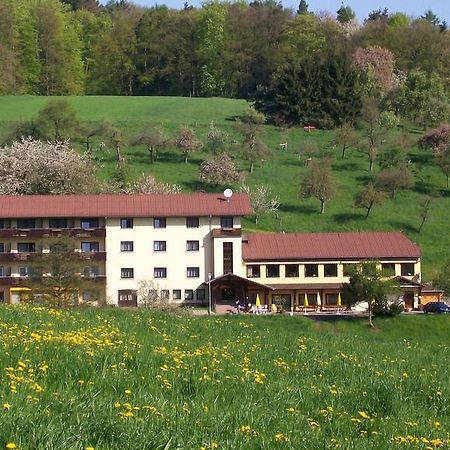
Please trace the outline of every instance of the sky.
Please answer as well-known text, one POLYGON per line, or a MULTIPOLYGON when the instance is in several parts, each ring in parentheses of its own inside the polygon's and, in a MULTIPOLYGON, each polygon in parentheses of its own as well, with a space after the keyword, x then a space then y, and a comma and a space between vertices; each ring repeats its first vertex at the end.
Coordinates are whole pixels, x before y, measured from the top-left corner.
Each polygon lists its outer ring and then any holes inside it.
MULTIPOLYGON (((441 20, 445 20, 450 25, 450 0, 370 0, 346 0, 343 4, 350 6, 355 12, 359 20, 362 21, 367 17, 369 12, 379 8, 388 8, 389 12, 403 12, 414 17, 420 17, 426 9, 431 9, 441 20)), ((341 4, 341 0, 307 0, 310 11, 317 12, 323 10, 327 10, 335 13, 341 4)), ((173 8, 182 8, 186 0, 131 0, 136 4, 144 6, 153 6, 156 4, 163 4, 173 8)), ((300 0, 282 0, 283 6, 297 9, 300 0)), ((201 0, 188 0, 188 3, 198 7, 201 3, 201 0)), ((106 4, 106 1, 101 2, 106 4)))

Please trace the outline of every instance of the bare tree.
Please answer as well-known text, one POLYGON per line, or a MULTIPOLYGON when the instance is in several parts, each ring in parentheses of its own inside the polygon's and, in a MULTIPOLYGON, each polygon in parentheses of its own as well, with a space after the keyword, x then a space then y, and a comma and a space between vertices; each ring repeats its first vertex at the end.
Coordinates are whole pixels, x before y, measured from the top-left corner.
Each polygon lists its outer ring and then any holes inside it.
POLYGON ((390 192, 391 198, 396 198, 395 197, 399 190, 408 189, 414 185, 414 179, 412 174, 408 168, 404 166, 405 167, 391 168, 384 169, 379 172, 376 178, 376 186, 388 192, 390 192))
POLYGON ((342 158, 344 160, 346 152, 349 148, 353 148, 357 146, 358 142, 359 142, 358 137, 353 127, 350 124, 346 123, 340 127, 336 129, 335 134, 330 144, 334 147, 339 147, 341 150, 341 154, 342 158))
POLYGON ((215 185, 221 185, 242 181, 242 176, 238 171, 232 159, 226 153, 221 153, 212 159, 204 161, 201 165, 199 171, 199 178, 207 183, 215 185))
POLYGON ((92 192, 96 189, 95 172, 95 168, 86 156, 81 155, 69 147, 68 143, 45 143, 28 138, 12 144, 0 150, 0 193, 16 195, 43 194, 63 194, 92 192))
POLYGON ((312 197, 317 198, 321 204, 321 214, 323 214, 325 210, 325 203, 331 199, 335 195, 336 189, 336 185, 331 171, 329 162, 322 160, 313 160, 305 176, 300 185, 300 195, 305 198, 312 197))
POLYGON ((253 213, 255 220, 255 224, 258 224, 259 219, 264 215, 272 213, 276 213, 280 205, 279 197, 273 194, 270 187, 267 185, 257 185, 252 188, 248 187, 250 186, 243 185, 241 189, 249 195, 250 203, 253 213))
POLYGON ((379 149, 383 142, 384 133, 381 128, 379 122, 380 118, 380 114, 377 103, 374 99, 368 99, 364 104, 362 110, 362 115, 364 123, 364 138, 362 144, 361 151, 367 155, 369 160, 369 172, 373 172, 374 167, 379 149))
POLYGON ((194 130, 188 127, 181 127, 178 131, 175 140, 175 146, 181 151, 185 158, 185 163, 188 164, 188 156, 195 151, 199 150, 203 146, 202 142, 197 139, 196 135, 194 130))
POLYGON ((373 183, 369 183, 365 188, 356 195, 355 200, 355 207, 362 208, 366 209, 366 217, 367 219, 374 205, 378 205, 383 203, 386 199, 386 193, 378 191, 373 183))
POLYGON ((424 225, 430 214, 431 210, 432 197, 428 196, 427 196, 421 200, 419 204, 419 215, 421 218, 421 222, 419 226, 418 231, 420 233, 422 228, 424 225))
POLYGON ((158 155, 159 150, 163 149, 167 144, 167 140, 160 130, 153 128, 151 128, 137 135, 132 142, 132 146, 139 145, 145 145, 150 155, 150 164, 153 164, 158 155))

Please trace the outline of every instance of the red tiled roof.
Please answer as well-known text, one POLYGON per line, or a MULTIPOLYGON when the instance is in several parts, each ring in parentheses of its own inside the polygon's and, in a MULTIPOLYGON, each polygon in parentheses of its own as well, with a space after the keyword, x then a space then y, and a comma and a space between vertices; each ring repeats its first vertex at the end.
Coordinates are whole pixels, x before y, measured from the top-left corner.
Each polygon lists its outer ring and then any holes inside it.
POLYGON ((243 257, 244 261, 284 260, 347 259, 409 258, 418 258, 421 254, 420 248, 408 238, 400 232, 344 232, 340 233, 293 233, 279 234, 269 233, 251 234, 247 236, 249 242, 243 241, 243 257))
POLYGON ((0 195, 0 218, 74 217, 153 217, 157 216, 168 217, 193 216, 239 216, 251 214, 251 210, 247 194, 237 193, 228 201, 220 194, 190 193, 188 194, 142 194, 126 195, 122 194, 104 195, 48 195, 14 196, 0 195))

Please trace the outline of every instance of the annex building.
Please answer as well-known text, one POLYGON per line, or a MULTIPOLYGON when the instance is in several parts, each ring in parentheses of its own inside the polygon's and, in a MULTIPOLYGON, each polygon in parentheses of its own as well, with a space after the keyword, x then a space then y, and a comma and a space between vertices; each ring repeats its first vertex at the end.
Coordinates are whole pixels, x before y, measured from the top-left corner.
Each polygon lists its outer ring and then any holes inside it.
MULTIPOLYGON (((207 304, 210 291, 213 305, 233 303, 237 300, 253 303, 258 295, 262 303, 270 306, 273 302, 291 312, 300 309, 306 293, 310 304, 326 308, 337 304, 343 285, 348 282, 347 265, 361 261, 378 260, 385 272, 400 279, 405 306, 409 308, 419 307, 422 293, 420 248, 400 232, 296 233, 261 233, 243 234, 241 227, 241 217, 252 214, 248 196, 240 192, 227 199, 221 194, 195 193, 191 194, 18 196, 0 196, 0 302, 16 304, 29 290, 26 286, 30 261, 37 252, 50 253, 48 238, 68 234, 74 238, 79 256, 86 263, 83 275, 95 280, 99 287, 100 299, 108 304, 122 306, 138 306, 140 301, 138 293, 140 283, 150 283, 157 295, 175 302, 207 304)), ((80 300, 91 300, 90 292, 78 292, 80 300)))

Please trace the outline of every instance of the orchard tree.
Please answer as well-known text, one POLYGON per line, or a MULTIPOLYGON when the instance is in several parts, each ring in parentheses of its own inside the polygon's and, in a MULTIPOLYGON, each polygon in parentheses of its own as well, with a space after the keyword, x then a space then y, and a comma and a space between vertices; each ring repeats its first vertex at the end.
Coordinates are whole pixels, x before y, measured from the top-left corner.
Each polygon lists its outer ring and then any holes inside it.
POLYGON ((421 219, 420 226, 419 224, 418 232, 420 233, 426 221, 428 220, 431 210, 432 197, 428 196, 424 197, 419 203, 419 215, 421 219))
POLYGON ((238 171, 232 159, 225 153, 221 153, 212 159, 204 161, 200 166, 199 173, 198 173, 200 180, 216 186, 221 185, 227 185, 230 183, 238 182, 242 180, 242 176, 238 171))
POLYGON ((341 150, 342 159, 344 159, 346 152, 349 148, 354 148, 358 146, 359 140, 358 136, 353 127, 348 123, 344 123, 343 125, 335 130, 335 134, 330 144, 334 147, 339 147, 341 150))
POLYGON ((252 188, 244 184, 242 187, 243 192, 247 193, 249 197, 250 203, 255 221, 256 226, 260 218, 267 215, 271 213, 275 213, 276 214, 280 205, 279 197, 273 194, 270 187, 267 184, 257 185, 252 188))
POLYGON ((329 162, 321 160, 313 160, 310 165, 300 185, 300 197, 307 198, 313 197, 319 199, 321 206, 320 213, 323 214, 325 210, 325 204, 335 195, 336 189, 336 184, 332 175, 329 162))
POLYGON ((191 128, 184 126, 179 129, 175 138, 175 145, 181 152, 185 158, 185 164, 187 164, 189 155, 194 152, 198 150, 203 146, 202 142, 197 139, 195 131, 191 128))
POLYGON ((45 194, 64 194, 87 193, 93 192, 96 188, 95 175, 95 168, 87 158, 75 151, 66 143, 45 143, 26 138, 0 150, 0 190, 1 194, 18 195, 45 194))
POLYGON ((383 191, 378 190, 374 183, 369 183, 366 187, 356 195, 355 200, 355 207, 366 209, 366 220, 372 210, 373 206, 377 205, 381 205, 386 199, 386 195, 383 191))
POLYGON ((125 136, 122 130, 121 130, 109 122, 104 123, 103 133, 106 139, 107 146, 114 148, 116 153, 116 160, 119 164, 123 162, 124 158, 121 151, 122 147, 125 143, 125 136))
POLYGON ((154 164, 154 161, 157 157, 159 150, 163 149, 167 144, 167 140, 160 130, 151 128, 144 131, 137 136, 135 138, 132 142, 132 145, 145 145, 150 156, 150 164, 154 164))
POLYGON ((373 172, 379 149, 383 142, 384 134, 380 126, 380 114, 376 99, 366 99, 362 108, 363 128, 363 138, 361 151, 367 154, 369 162, 369 172, 373 172))
POLYGON ((256 161, 262 162, 271 156, 271 151, 260 138, 260 134, 262 126, 265 122, 265 115, 252 108, 248 108, 240 117, 237 123, 237 128, 240 132, 243 138, 242 149, 242 157, 248 161, 250 165, 249 170, 252 174, 254 170, 254 165, 256 161))
POLYGON ((414 184, 414 179, 412 174, 408 168, 404 166, 405 167, 397 167, 387 168, 382 170, 377 174, 376 179, 376 186, 390 193, 391 198, 395 198, 398 191, 411 188, 414 184))
POLYGON ((422 148, 430 149, 434 151, 446 145, 450 144, 450 125, 447 123, 443 123, 435 128, 426 131, 419 141, 419 146, 422 148))
POLYGON ((214 155, 220 152, 224 151, 227 143, 228 137, 227 133, 214 126, 214 122, 211 122, 209 131, 206 138, 205 150, 210 151, 214 155))
POLYGON ((173 194, 181 192, 181 186, 164 182, 161 182, 155 179, 155 177, 150 174, 143 174, 135 181, 131 182, 127 184, 124 191, 128 194, 173 194))

